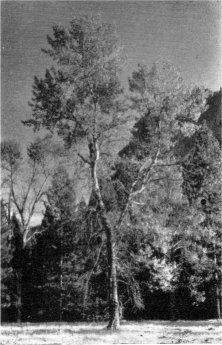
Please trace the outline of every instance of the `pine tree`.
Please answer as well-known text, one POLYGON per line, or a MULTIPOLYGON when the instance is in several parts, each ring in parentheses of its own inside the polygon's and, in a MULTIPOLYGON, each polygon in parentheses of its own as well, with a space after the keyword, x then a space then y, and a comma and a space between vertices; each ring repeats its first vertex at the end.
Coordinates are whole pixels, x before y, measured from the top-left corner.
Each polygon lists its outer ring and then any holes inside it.
POLYGON ((86 144, 85 151, 89 153, 87 158, 82 152, 78 152, 79 156, 90 169, 93 192, 98 199, 100 210, 100 215, 107 238, 108 273, 110 285, 110 318, 109 327, 114 329, 119 326, 118 313, 118 301, 116 275, 116 266, 114 233, 108 219, 98 180, 98 163, 100 159, 100 147, 107 136, 110 137, 110 132, 118 127, 121 123, 120 95, 122 91, 120 85, 118 74, 119 70, 119 50, 117 36, 110 24, 105 24, 94 18, 76 18, 71 21, 69 30, 57 25, 53 27, 53 38, 48 37, 49 49, 44 52, 56 62, 57 66, 47 70, 44 79, 35 78, 33 88, 34 97, 31 105, 33 112, 33 119, 26 121, 26 125, 33 125, 37 130, 42 126, 51 130, 56 129, 58 134, 62 136, 68 146, 81 142, 86 144))

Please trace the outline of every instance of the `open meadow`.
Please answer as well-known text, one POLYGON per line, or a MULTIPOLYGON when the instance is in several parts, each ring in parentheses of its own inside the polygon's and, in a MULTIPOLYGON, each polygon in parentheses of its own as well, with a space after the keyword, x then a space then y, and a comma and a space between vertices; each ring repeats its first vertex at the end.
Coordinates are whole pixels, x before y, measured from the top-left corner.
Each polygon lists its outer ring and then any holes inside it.
POLYGON ((105 329, 105 323, 49 323, 29 324, 25 323, 20 325, 12 324, 4 324, 1 328, 1 345, 63 345, 108 344, 150 344, 205 343, 222 343, 222 323, 216 320, 210 320, 206 321, 175 321, 177 322, 163 321, 123 322, 120 329, 114 333, 105 329))

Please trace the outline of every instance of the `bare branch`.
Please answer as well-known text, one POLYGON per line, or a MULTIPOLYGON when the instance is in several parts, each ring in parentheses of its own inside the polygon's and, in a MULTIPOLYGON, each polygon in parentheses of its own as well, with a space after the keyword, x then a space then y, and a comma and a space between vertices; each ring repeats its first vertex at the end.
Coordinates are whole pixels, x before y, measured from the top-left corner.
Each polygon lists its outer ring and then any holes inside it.
POLYGON ((145 203, 143 202, 139 202, 132 200, 132 203, 138 205, 145 205, 145 203))
MULTIPOLYGON (((36 236, 36 235, 41 234, 46 230, 44 229, 41 231, 35 231, 31 236, 27 238, 27 236, 26 236, 24 244, 27 244, 30 240, 36 236)), ((27 233, 28 235, 28 232, 27 233)))
POLYGON ((22 209, 21 207, 22 211, 23 211, 25 207, 27 199, 28 199, 29 194, 31 190, 32 185, 36 174, 36 167, 34 163, 33 168, 33 169, 32 173, 31 178, 28 185, 27 190, 24 197, 22 204, 22 209))
POLYGON ((17 201, 17 200, 14 189, 13 180, 11 175, 10 184, 10 194, 12 195, 12 199, 14 204, 16 207, 19 214, 21 218, 23 218, 22 213, 23 213, 21 208, 18 202, 17 201))
POLYGON ((155 154, 151 160, 150 164, 147 166, 147 161, 144 162, 139 171, 137 178, 132 184, 128 197, 126 204, 114 229, 117 230, 121 225, 128 209, 131 201, 134 196, 143 192, 146 186, 146 185, 150 178, 150 173, 152 169, 156 164, 158 160, 160 153, 161 128, 161 118, 162 112, 164 109, 165 105, 163 105, 160 112, 158 124, 157 134, 158 140, 156 152, 155 154), (141 183, 141 187, 140 190, 136 189, 137 186, 140 181, 143 183, 141 183))
POLYGON ((76 154, 85 162, 83 163, 85 163, 89 165, 90 165, 90 161, 88 160, 83 156, 79 153, 76 154))
POLYGON ((37 204, 44 193, 43 192, 43 188, 47 181, 50 175, 48 172, 48 174, 45 178, 41 186, 40 187, 38 192, 34 199, 33 203, 30 209, 29 210, 29 214, 26 222, 25 223, 25 229, 23 237, 24 243, 26 243, 27 242, 26 237, 27 239, 28 230, 29 232, 28 226, 30 222, 32 216, 34 212, 36 205, 37 204))
POLYGON ((182 164, 182 161, 177 161, 179 162, 172 163, 160 164, 156 164, 155 168, 156 167, 169 166, 173 166, 182 164))
POLYGON ((160 142, 159 140, 158 147, 156 153, 148 167, 146 167, 147 162, 144 163, 140 169, 139 173, 138 174, 138 178, 134 181, 132 185, 129 193, 127 202, 123 211, 115 227, 115 229, 119 228, 121 225, 125 216, 132 198, 134 196, 142 192, 145 188, 145 186, 148 181, 150 172, 155 165, 157 160, 159 156, 160 150, 160 142), (138 190, 135 189, 137 185, 141 178, 142 176, 142 185, 140 189, 138 190))

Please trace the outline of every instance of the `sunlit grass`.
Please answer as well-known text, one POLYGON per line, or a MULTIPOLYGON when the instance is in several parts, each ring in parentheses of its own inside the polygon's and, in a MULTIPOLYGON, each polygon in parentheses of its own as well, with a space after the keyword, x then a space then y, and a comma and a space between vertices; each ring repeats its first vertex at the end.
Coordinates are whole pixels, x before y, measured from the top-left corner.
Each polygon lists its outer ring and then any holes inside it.
POLYGON ((123 322, 120 329, 116 332, 106 331, 106 323, 40 323, 30 324, 24 323, 20 325, 14 324, 3 324, 1 327, 1 345, 63 345, 108 344, 148 344, 189 343, 222 343, 222 322, 215 320, 210 320, 206 321, 175 321, 177 322, 163 321, 123 322))

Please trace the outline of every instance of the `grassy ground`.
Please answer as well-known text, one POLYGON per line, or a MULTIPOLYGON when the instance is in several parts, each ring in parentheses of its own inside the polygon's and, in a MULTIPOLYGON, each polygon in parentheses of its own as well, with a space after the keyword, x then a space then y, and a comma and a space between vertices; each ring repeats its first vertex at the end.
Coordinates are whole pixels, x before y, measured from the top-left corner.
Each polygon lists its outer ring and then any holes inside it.
POLYGON ((105 323, 74 323, 23 324, 19 325, 13 324, 2 324, 1 329, 0 345, 63 345, 108 344, 158 344, 181 343, 222 343, 222 323, 216 320, 209 320, 207 321, 179 321, 175 322, 165 321, 122 322, 121 329, 114 333, 105 329, 105 323))

